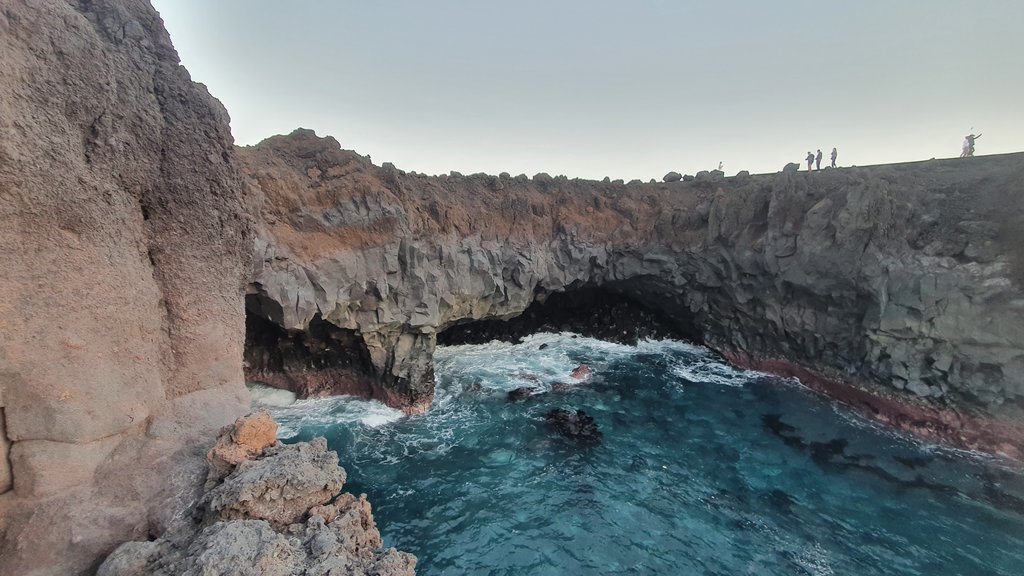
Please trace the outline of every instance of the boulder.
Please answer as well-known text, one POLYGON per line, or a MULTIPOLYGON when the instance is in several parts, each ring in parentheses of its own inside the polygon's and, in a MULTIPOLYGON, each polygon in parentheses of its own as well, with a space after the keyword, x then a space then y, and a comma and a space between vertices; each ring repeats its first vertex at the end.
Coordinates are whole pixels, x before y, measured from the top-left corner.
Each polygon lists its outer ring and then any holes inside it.
POLYGON ((328 503, 341 489, 346 479, 345 471, 339 467, 337 454, 328 450, 326 440, 319 438, 310 442, 290 445, 276 445, 265 450, 263 457, 241 462, 222 482, 207 492, 202 503, 205 510, 205 521, 209 523, 222 520, 249 519, 265 520, 275 527, 283 527, 301 520, 310 508, 328 503))
POLYGON ((222 462, 225 454, 238 461, 233 471, 206 491, 201 504, 207 514, 201 524, 185 524, 153 541, 128 542, 115 549, 98 568, 97 576, 164 576, 218 574, 265 576, 352 574, 384 576, 414 576, 416 557, 390 548, 384 550, 366 495, 339 494, 346 477, 335 453, 327 450, 324 438, 292 445, 267 444, 277 426, 264 413, 242 418, 224 430, 218 443, 231 449, 210 451, 210 458, 222 462))
POLYGON ((276 444, 277 424, 266 410, 238 418, 233 424, 222 429, 214 446, 207 454, 209 466, 208 483, 218 483, 225 477, 240 463, 261 456, 265 449, 276 444))
POLYGON ((680 173, 673 171, 669 171, 663 178, 663 182, 674 182, 682 180, 682 175, 680 173))

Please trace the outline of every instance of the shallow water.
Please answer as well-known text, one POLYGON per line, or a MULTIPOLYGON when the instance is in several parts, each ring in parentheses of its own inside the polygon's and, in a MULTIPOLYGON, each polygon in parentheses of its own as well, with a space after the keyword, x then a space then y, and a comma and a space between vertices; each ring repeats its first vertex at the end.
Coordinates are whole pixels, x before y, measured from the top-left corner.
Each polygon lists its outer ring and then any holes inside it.
POLYGON ((350 475, 346 491, 368 493, 385 543, 419 556, 418 574, 809 574, 922 574, 1024 574, 1024 476, 995 461, 920 444, 874 426, 793 383, 730 368, 700 347, 669 341, 623 346, 565 334, 536 334, 517 346, 504 343, 440 348, 436 355, 437 396, 429 413, 409 418, 375 403, 349 399, 305 401, 271 407, 290 442, 325 435, 350 475), (556 407, 582 409, 595 418, 604 438, 596 447, 581 446, 549 429, 543 414, 556 407), (506 393, 518 387, 571 381, 568 373, 582 361, 594 370, 587 382, 520 402, 508 403, 506 393))

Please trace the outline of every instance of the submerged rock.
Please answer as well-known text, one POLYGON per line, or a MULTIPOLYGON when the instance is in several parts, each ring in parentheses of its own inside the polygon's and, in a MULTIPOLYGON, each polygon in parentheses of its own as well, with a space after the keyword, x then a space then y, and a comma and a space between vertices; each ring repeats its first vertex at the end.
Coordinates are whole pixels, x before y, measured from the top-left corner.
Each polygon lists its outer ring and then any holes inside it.
POLYGON ((598 429, 594 419, 581 410, 572 411, 563 409, 553 409, 545 415, 545 421, 563 436, 583 444, 597 445, 602 441, 602 434, 598 429))
POLYGON ((519 387, 508 392, 507 399, 510 402, 524 400, 532 396, 540 394, 542 390, 532 387, 519 387))

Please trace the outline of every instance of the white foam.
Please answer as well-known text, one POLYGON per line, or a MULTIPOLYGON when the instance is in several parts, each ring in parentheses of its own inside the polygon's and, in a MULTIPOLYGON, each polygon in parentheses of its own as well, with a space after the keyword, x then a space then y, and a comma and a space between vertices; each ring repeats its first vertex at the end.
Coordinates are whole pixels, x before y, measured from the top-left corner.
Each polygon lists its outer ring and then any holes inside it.
POLYGON ((387 425, 404 417, 404 413, 399 410, 391 408, 379 402, 346 396, 328 398, 297 400, 289 405, 265 405, 279 424, 278 436, 284 439, 294 436, 303 428, 327 428, 340 424, 358 424, 364 427, 373 428, 387 425))
POLYGON ((290 391, 275 388, 258 383, 247 383, 248 388, 253 402, 260 405, 267 406, 278 406, 280 407, 292 405, 296 402, 296 395, 290 391))
MULTIPOLYGON (((635 346, 608 342, 564 332, 532 334, 518 344, 495 341, 480 345, 438 346, 435 352, 435 373, 438 379, 433 405, 426 415, 427 425, 434 433, 430 439, 406 437, 400 432, 384 435, 372 434, 372 441, 389 442, 403 445, 406 452, 444 452, 452 446, 451 430, 462 418, 473 418, 472 410, 466 403, 456 401, 471 384, 478 384, 483 394, 503 394, 518 387, 531 387, 547 391, 553 384, 580 385, 586 382, 571 378, 571 372, 581 363, 588 363, 593 375, 600 375, 603 368, 617 361, 626 360, 639 354, 666 356, 671 360, 670 373, 687 381, 737 386, 758 373, 731 368, 705 347, 674 340, 643 340, 635 346)), ((269 408, 280 424, 279 433, 282 438, 294 436, 303 428, 327 428, 340 424, 357 424, 365 430, 384 427, 404 417, 403 413, 377 402, 348 397, 296 400, 286 392, 254 384, 252 389, 254 401, 269 408)))

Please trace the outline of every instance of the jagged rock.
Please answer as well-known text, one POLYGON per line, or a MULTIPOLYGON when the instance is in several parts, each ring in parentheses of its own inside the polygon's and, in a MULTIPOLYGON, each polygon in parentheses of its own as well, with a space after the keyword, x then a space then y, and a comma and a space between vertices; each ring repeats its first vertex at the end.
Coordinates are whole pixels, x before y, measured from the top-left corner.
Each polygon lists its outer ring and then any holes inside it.
POLYGON ((558 432, 565 437, 585 445, 595 445, 600 443, 602 439, 602 434, 598 429, 594 419, 581 410, 570 411, 563 409, 553 409, 545 415, 545 421, 558 432))
POLYGON ((238 418, 234 424, 222 429, 214 446, 206 455, 210 470, 207 481, 209 486, 219 482, 231 472, 238 464, 262 455, 265 449, 272 446, 276 443, 277 424, 266 410, 238 418))
POLYGON ((587 378, 590 376, 591 370, 587 364, 581 364, 574 369, 573 369, 570 375, 573 379, 582 380, 587 378))
POLYGON ((339 467, 337 454, 327 449, 326 439, 319 438, 310 442, 291 445, 277 445, 266 449, 262 458, 242 462, 218 485, 209 490, 203 500, 206 522, 246 518, 265 520, 276 527, 283 527, 300 520, 310 508, 327 503, 340 491, 345 481, 345 471, 339 467))
POLYGON ((670 171, 663 178, 663 182, 674 182, 682 180, 682 176, 679 172, 670 171))
MULTIPOLYGON (((184 525, 154 541, 125 543, 112 552, 98 568, 97 576, 200 576, 210 574, 265 575, 296 575, 359 574, 385 576, 412 576, 415 572, 416 557, 391 548, 384 550, 366 495, 339 494, 346 476, 335 453, 326 450, 326 440, 319 438, 307 443, 266 447, 261 455, 258 451, 230 450, 230 455, 247 455, 226 478, 210 487, 202 499, 207 511, 202 525, 184 525)), ((238 439, 243 446, 259 445, 267 440, 265 416, 260 414, 244 418, 224 430, 221 439, 238 439)), ((211 450, 211 462, 223 456, 211 450)))

